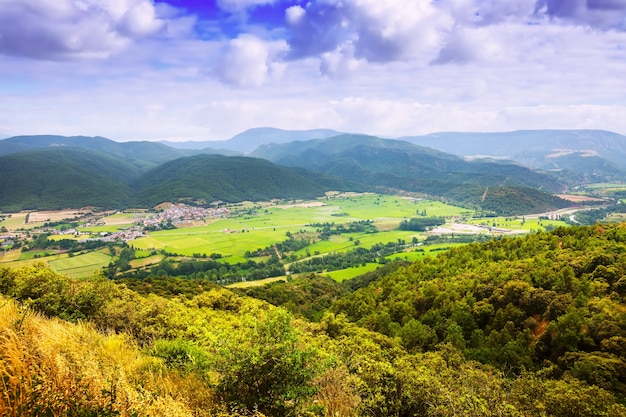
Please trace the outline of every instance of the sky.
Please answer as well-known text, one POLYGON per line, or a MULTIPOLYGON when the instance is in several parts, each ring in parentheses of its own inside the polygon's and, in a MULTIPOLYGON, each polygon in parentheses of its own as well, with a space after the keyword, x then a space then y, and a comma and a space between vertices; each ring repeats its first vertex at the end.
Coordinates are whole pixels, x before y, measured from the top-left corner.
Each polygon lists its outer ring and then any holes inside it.
POLYGON ((0 0, 0 138, 34 134, 103 136, 118 141, 141 140, 199 141, 227 139, 251 127, 272 127, 295 130, 324 128, 392 137, 447 131, 508 131, 522 129, 602 129, 626 134, 626 0, 143 0, 0 0))

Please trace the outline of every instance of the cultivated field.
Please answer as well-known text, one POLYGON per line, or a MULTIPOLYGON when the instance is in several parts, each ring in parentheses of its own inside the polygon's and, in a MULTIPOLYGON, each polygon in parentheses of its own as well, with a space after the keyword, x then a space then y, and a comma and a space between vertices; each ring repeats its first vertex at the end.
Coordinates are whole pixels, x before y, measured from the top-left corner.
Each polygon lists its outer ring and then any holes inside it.
POLYGON ((258 209, 235 217, 216 221, 207 225, 152 232, 147 236, 129 242, 135 249, 164 251, 184 255, 221 253, 227 262, 237 263, 245 261, 244 254, 248 251, 255 251, 287 239, 287 232, 294 234, 300 231, 314 232, 316 228, 308 225, 319 223, 343 224, 356 221, 371 220, 381 232, 373 234, 354 233, 332 236, 330 240, 318 242, 298 252, 297 256, 303 256, 308 250, 311 254, 346 251, 354 248, 357 240, 364 247, 369 247, 377 243, 384 243, 401 239, 409 241, 414 237, 423 238, 424 234, 414 232, 394 230, 402 220, 424 213, 428 216, 440 216, 462 218, 472 214, 466 209, 431 200, 413 199, 396 196, 383 196, 369 193, 344 197, 337 197, 299 204, 284 204, 257 206, 258 209))
MULTIPOLYGON (((317 241, 293 254, 297 259, 334 253, 348 252, 358 247, 370 249, 373 245, 391 242, 407 244, 406 251, 391 255, 387 259, 402 259, 410 261, 450 248, 451 244, 411 246, 433 235, 455 235, 472 234, 503 235, 539 231, 566 224, 559 220, 540 219, 536 216, 475 219, 471 210, 433 200, 400 196, 349 193, 330 196, 311 201, 254 203, 250 202, 233 205, 229 218, 210 218, 189 223, 175 229, 152 231, 127 243, 136 251, 136 258, 130 262, 130 268, 146 268, 157 265, 172 254, 174 263, 182 257, 222 255, 221 262, 235 264, 247 261, 246 252, 255 252, 286 240, 288 236, 303 233, 313 237, 321 224, 328 223, 347 225, 352 222, 371 221, 377 229, 377 233, 349 233, 333 234, 326 240, 317 241), (428 232, 401 231, 397 229, 402 220, 421 216, 446 218, 446 225, 428 232)), ((86 277, 116 261, 108 249, 68 257, 67 253, 30 252, 9 251, 0 257, 0 265, 17 266, 37 261, 46 262, 56 271, 75 277, 86 277)), ((98 217, 89 217, 88 222, 76 228, 80 235, 51 235, 50 240, 83 238, 130 228, 137 221, 153 213, 130 211, 126 213, 111 213, 98 217)), ((62 212, 19 213, 6 216, 0 224, 10 230, 34 225, 31 218, 41 222, 72 218, 79 212, 66 211, 62 212)), ((360 275, 378 267, 378 263, 368 263, 339 271, 327 272, 334 279, 340 281, 360 275)), ((249 282, 240 285, 255 285, 266 281, 262 280, 255 283, 249 282)), ((252 258, 257 261, 267 260, 262 258, 252 258)))
POLYGON ((112 257, 100 251, 97 251, 71 257, 65 257, 49 261, 48 263, 52 269, 58 272, 69 276, 73 278, 82 278, 91 276, 97 271, 107 266, 112 259, 112 257))

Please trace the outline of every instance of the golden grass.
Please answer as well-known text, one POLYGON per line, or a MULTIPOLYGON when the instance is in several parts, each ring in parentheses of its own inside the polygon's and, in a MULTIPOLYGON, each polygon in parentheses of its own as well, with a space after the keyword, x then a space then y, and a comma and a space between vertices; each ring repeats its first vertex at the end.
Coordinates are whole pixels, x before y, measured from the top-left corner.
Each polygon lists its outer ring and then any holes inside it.
POLYGON ((55 319, 48 319, 19 307, 15 302, 0 298, 0 415, 9 417, 46 415, 55 416, 198 416, 207 415, 216 408, 212 391, 195 376, 180 376, 175 372, 167 370, 159 359, 144 354, 124 335, 103 335, 87 324, 75 325, 55 319))

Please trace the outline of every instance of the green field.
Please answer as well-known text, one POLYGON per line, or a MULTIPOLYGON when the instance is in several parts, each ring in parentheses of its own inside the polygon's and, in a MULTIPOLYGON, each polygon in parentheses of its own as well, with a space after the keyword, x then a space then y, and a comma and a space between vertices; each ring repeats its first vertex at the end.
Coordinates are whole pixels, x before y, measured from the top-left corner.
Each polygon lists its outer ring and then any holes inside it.
POLYGON ((332 271, 323 273, 322 275, 326 275, 338 282, 353 278, 375 270, 382 265, 375 263, 369 263, 362 267, 362 265, 342 270, 332 271))
MULTIPOLYGON (((295 233, 302 230, 312 231, 316 229, 306 225, 314 223, 330 223, 343 224, 355 221, 370 220, 381 230, 389 230, 373 234, 357 233, 334 236, 328 241, 317 242, 308 248, 310 253, 324 253, 350 250, 355 247, 354 241, 359 240, 362 246, 369 247, 377 243, 384 243, 401 239, 409 241, 414 237, 424 237, 414 232, 392 230, 404 219, 416 216, 425 211, 428 216, 462 217, 471 214, 466 209, 431 200, 418 200, 395 196, 385 196, 373 194, 364 194, 347 197, 339 197, 316 200, 317 206, 279 204, 260 207, 256 211, 231 218, 216 221, 207 225, 180 229, 151 232, 148 236, 129 242, 135 249, 146 250, 160 250, 187 256, 216 253, 222 254, 228 262, 243 262, 246 251, 252 251, 270 246, 274 243, 287 239, 286 232, 295 233)), ((304 256, 307 249, 299 251, 296 255, 304 256)))
MULTIPOLYGON (((301 232, 313 234, 319 229, 319 224, 347 225, 352 222, 371 221, 379 230, 375 233, 350 233, 334 234, 325 240, 318 240, 305 248, 298 250, 289 256, 299 260, 309 257, 350 251, 358 247, 370 249, 373 245, 394 242, 406 244, 424 241, 429 233, 396 230, 401 221, 414 217, 445 217, 449 223, 462 223, 482 226, 477 233, 488 234, 491 227, 529 232, 566 224, 555 220, 541 220, 534 218, 504 218, 472 219, 473 211, 427 199, 365 193, 331 196, 315 200, 298 202, 244 203, 231 206, 231 217, 224 219, 208 219, 198 222, 195 226, 148 232, 145 236, 128 242, 129 246, 135 249, 137 258, 130 262, 131 268, 143 268, 155 265, 167 258, 176 263, 183 257, 218 254, 223 257, 219 261, 233 264, 247 262, 246 252, 252 252, 269 247, 301 232)), ((38 261, 45 261, 56 271, 76 277, 88 276, 117 260, 106 250, 70 257, 66 254, 44 257, 45 253, 23 253, 18 261, 11 257, 10 265, 38 261)), ((97 220, 99 224, 79 229, 96 235, 102 232, 114 232, 131 226, 139 218, 151 213, 114 213, 97 220)), ((428 245, 387 256, 389 260, 401 259, 412 261, 448 248, 452 245, 428 245)), ((326 273, 339 282, 374 270, 380 264, 370 263, 365 265, 326 273)), ((6 219, 14 227, 23 223, 25 214, 19 214, 6 219)), ((68 235, 54 235, 49 240, 76 237, 68 235)), ((258 257, 254 261, 268 261, 267 257, 258 257)))
POLYGON ((27 213, 0 213, 2 220, 0 220, 0 228, 3 227, 10 231, 16 230, 22 228, 26 228, 25 219, 27 213))
POLYGON ((553 220, 541 219, 534 217, 497 217, 484 219, 473 219, 466 222, 468 224, 485 226, 486 227, 524 231, 528 232, 545 231, 547 227, 552 227, 567 226, 566 222, 559 220, 553 220))
POLYGON ((65 257, 47 262, 54 271, 67 275, 74 278, 81 278, 88 277, 94 274, 95 271, 107 266, 112 259, 110 255, 97 251, 71 257, 65 257))

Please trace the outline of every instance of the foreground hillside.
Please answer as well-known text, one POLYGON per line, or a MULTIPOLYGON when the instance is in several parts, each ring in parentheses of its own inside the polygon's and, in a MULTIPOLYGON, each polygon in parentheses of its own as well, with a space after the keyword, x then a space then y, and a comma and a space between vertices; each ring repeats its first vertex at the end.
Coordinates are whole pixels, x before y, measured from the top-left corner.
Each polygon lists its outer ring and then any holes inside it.
MULTIPOLYGON (((422 416, 626 416, 626 227, 620 225, 573 228, 467 246, 368 278, 339 290, 333 285, 304 285, 323 278, 304 278, 272 287, 282 293, 312 291, 329 306, 316 323, 295 318, 287 311, 200 281, 170 279, 137 284, 144 295, 102 278, 73 282, 39 265, 17 269, 0 269, 0 372, 3 376, 0 415, 155 415, 188 416, 219 415, 422 416), (162 297, 149 293, 159 287, 162 297)), ((297 314, 299 307, 287 295, 285 306, 297 314)))

